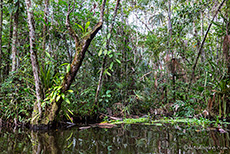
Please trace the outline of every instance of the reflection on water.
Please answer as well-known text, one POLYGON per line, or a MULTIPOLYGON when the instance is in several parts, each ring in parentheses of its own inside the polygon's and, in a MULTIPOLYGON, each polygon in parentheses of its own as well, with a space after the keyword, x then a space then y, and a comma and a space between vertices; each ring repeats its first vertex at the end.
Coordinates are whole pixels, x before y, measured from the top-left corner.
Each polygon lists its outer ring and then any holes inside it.
POLYGON ((159 127, 155 126, 137 125, 121 125, 111 129, 93 128, 82 130, 77 129, 79 128, 74 128, 62 131, 58 130, 50 132, 37 132, 17 130, 11 132, 3 130, 0 131, 0 153, 45 153, 49 154, 51 153, 56 154, 63 153, 96 154, 102 154, 106 153, 117 154, 127 154, 160 153, 170 154, 177 153, 185 154, 190 153, 230 153, 230 142, 229 133, 220 134, 219 132, 213 131, 198 131, 194 129, 187 130, 172 126, 163 126, 159 127))

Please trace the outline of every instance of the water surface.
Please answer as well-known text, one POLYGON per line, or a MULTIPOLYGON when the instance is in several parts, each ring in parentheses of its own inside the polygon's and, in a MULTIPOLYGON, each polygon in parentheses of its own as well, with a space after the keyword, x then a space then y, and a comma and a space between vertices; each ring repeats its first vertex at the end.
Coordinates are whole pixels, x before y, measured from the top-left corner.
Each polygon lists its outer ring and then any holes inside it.
POLYGON ((214 130, 198 130, 195 128, 184 128, 180 126, 165 125, 161 126, 151 126, 134 124, 136 125, 120 125, 111 129, 97 128, 92 128, 81 130, 77 127, 66 130, 58 130, 46 132, 39 131, 37 132, 21 130, 7 131, 2 129, 0 132, 0 153, 4 154, 15 153, 36 153, 51 154, 51 153, 58 154, 65 153, 80 154, 140 154, 163 153, 171 154, 175 153, 179 154, 196 153, 230 153, 230 142, 229 133, 220 133, 214 130))

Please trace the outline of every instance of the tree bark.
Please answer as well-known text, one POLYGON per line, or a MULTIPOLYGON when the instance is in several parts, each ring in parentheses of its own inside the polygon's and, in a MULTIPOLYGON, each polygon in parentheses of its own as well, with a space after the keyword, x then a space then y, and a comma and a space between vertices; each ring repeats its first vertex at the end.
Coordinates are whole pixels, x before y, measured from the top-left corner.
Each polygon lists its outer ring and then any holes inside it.
POLYGON ((34 26, 32 20, 33 22, 33 14, 31 4, 31 0, 26 0, 27 11, 28 19, 29 30, 30 42, 30 55, 32 66, 34 78, 36 94, 36 99, 37 99, 35 103, 34 102, 34 107, 32 117, 31 124, 34 125, 38 124, 39 119, 40 120, 42 112, 41 106, 41 102, 43 99, 41 84, 41 80, 39 76, 39 67, 36 50, 35 45, 35 37, 34 26))
MULTIPOLYGON (((166 55, 166 61, 169 61, 169 57, 170 51, 171 53, 171 58, 170 62, 171 61, 173 61, 174 55, 172 48, 171 50, 172 30, 171 15, 172 15, 171 6, 171 0, 169 0, 168 3, 168 34, 169 38, 168 40, 168 44, 167 48, 168 48, 166 55)), ((173 77, 172 79, 173 85, 173 99, 175 103, 175 73, 173 72, 171 72, 173 77)), ((166 98, 165 102, 167 103, 168 99, 167 101, 167 90, 168 90, 166 86, 162 89, 165 89, 165 98, 166 98)), ((169 81, 167 81, 169 77, 164 81, 167 82, 169 81)))
POLYGON ((17 48, 18 36, 17 38, 18 34, 17 35, 18 31, 18 25, 19 9, 19 0, 18 0, 15 5, 15 8, 17 8, 16 12, 14 14, 13 20, 14 18, 13 27, 13 33, 12 48, 12 72, 16 71, 17 69, 17 48))
POLYGON ((47 34, 48 25, 47 27, 48 24, 48 20, 49 10, 49 0, 44 0, 45 3, 44 16, 43 31, 43 37, 42 48, 43 52, 42 55, 43 59, 45 55, 46 42, 47 34))
POLYGON ((10 18, 10 26, 9 30, 8 47, 7 46, 8 50, 7 48, 6 66, 4 70, 5 70, 4 73, 5 76, 8 76, 10 71, 10 59, 11 49, 12 45, 11 47, 12 38, 13 30, 12 31, 13 27, 13 18, 11 13, 10 18))

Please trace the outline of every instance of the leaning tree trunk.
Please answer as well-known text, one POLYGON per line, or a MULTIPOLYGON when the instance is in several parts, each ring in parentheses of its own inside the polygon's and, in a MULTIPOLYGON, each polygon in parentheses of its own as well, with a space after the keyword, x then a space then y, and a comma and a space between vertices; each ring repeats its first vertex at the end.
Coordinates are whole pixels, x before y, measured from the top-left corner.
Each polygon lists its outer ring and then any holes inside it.
POLYGON ((43 98, 41 84, 41 80, 39 76, 39 66, 36 52, 35 41, 35 37, 34 26, 32 23, 33 18, 33 14, 31 4, 31 0, 26 0, 27 11, 28 19, 29 30, 30 42, 30 55, 32 66, 34 78, 36 93, 36 99, 37 99, 35 103, 34 104, 33 112, 32 117, 31 124, 33 125, 37 125, 39 120, 40 120, 42 113, 41 106, 41 102, 43 98))
MULTIPOLYGON (((70 23, 70 17, 69 19, 70 13, 75 9, 70 10, 70 7, 69 9, 66 18, 66 26, 69 31, 70 34, 73 38, 75 42, 75 51, 76 51, 74 59, 71 64, 69 72, 66 74, 63 80, 60 91, 60 94, 65 94, 67 90, 69 90, 70 87, 79 69, 82 64, 85 54, 91 42, 101 28, 102 28, 103 22, 104 11, 106 0, 103 0, 101 9, 100 18, 99 22, 95 25, 93 29, 88 35, 84 37, 82 41, 81 42, 77 34, 71 26, 70 23)), ((63 101, 63 100, 62 96, 61 98, 57 100, 57 95, 53 100, 49 107, 48 107, 46 113, 45 111, 44 116, 42 119, 41 124, 46 125, 51 125, 51 127, 55 127, 55 124, 57 124, 57 116, 61 108, 61 105, 63 101)))

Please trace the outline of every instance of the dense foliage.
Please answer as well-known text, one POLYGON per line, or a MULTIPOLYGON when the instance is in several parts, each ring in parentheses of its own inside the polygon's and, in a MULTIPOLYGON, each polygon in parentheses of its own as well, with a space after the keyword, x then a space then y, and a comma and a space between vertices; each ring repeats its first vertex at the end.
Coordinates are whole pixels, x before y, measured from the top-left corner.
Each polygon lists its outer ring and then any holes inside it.
MULTIPOLYGON (((62 0, 33 0, 32 4, 33 16, 33 24, 35 31, 35 45, 39 66, 39 75, 41 80, 43 99, 41 103, 43 112, 51 102, 63 99, 59 119, 67 119, 71 121, 76 117, 82 119, 100 113, 109 115, 130 117, 132 115, 151 114, 192 117, 201 113, 205 110, 212 117, 218 116, 224 118, 229 117, 229 99, 230 86, 229 73, 229 53, 230 40, 224 41, 224 37, 229 34, 230 5, 228 1, 222 5, 220 0, 213 1, 205 0, 182 0, 176 1, 170 0, 166 1, 160 0, 144 0, 120 1, 115 15, 116 1, 108 0, 105 5, 104 20, 103 26, 92 41, 86 53, 81 66, 69 90, 64 93, 59 92, 66 74, 70 71, 70 65, 74 58, 76 45, 66 26, 66 17, 71 6, 73 10, 70 15, 70 23, 80 39, 84 40, 97 23, 100 16, 101 0, 90 0, 86 1, 78 0, 74 2, 62 0), (98 86, 99 90, 97 95, 98 86)), ((0 37, 1 41, 0 50, 0 119, 19 122, 30 122, 32 113, 36 98, 35 84, 30 56, 30 38, 26 4, 24 0, 1 0, 1 20, 0 37)))

